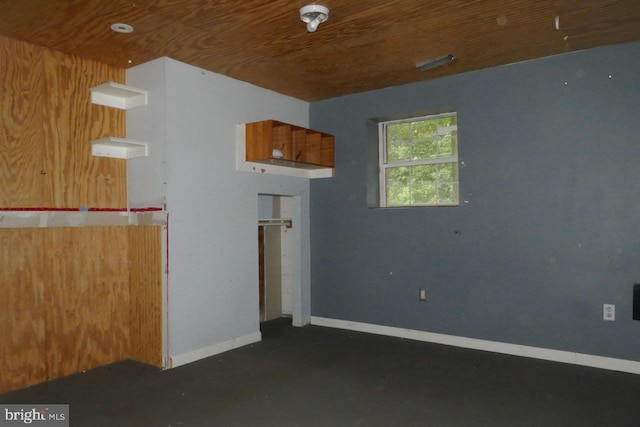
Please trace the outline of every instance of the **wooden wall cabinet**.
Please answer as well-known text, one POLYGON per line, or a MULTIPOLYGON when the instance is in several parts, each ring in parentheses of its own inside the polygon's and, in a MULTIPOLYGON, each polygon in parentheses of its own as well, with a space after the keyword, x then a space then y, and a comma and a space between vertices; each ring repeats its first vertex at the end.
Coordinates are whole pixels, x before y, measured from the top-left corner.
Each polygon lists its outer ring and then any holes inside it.
POLYGON ((273 120, 263 121, 239 125, 238 134, 238 170, 311 178, 332 177, 334 172, 334 147, 335 141, 332 135, 277 121, 273 120))

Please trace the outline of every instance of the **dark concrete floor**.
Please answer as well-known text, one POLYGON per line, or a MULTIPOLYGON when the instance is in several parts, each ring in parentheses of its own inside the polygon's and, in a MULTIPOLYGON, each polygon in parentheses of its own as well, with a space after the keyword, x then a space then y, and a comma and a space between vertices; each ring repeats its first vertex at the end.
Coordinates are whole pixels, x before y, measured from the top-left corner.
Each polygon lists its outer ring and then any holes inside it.
POLYGON ((129 426, 395 426, 510 426, 599 426, 640 426, 640 376, 589 368, 313 326, 295 328, 285 319, 263 324, 263 341, 165 372, 133 361, 125 361, 61 379, 0 395, 0 403, 69 403, 72 427, 129 426))

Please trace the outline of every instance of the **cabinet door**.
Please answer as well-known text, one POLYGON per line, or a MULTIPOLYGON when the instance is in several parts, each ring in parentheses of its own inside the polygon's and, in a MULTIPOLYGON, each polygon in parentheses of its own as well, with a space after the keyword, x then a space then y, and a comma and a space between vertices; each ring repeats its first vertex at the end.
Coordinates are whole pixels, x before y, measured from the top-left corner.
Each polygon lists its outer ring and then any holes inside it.
POLYGON ((42 229, 0 229, 0 335, 2 342, 0 346, 0 362, 3 366, 0 370, 0 393, 14 389, 23 387, 46 380, 45 338, 44 311, 45 307, 44 294, 43 265, 44 261, 43 234, 42 229))
POLYGON ((42 207, 45 176, 40 172, 44 170, 45 160, 42 94, 44 90, 42 48, 0 36, 0 191, 0 207, 42 207))
POLYGON ((127 227, 113 227, 50 228, 45 230, 45 239, 46 302, 47 363, 50 378, 55 378, 128 358, 130 309, 127 227))

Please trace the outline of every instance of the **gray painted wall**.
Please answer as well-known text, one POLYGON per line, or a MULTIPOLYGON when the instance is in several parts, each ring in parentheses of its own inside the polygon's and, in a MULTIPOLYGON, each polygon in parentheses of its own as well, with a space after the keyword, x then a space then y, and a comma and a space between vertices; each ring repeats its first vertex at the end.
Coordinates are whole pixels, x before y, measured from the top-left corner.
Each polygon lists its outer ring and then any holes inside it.
POLYGON ((258 267, 258 194, 293 195, 295 226, 292 231, 298 251, 296 260, 299 266, 293 293, 294 318, 300 323, 307 323, 309 315, 309 182, 305 179, 236 171, 236 124, 271 119, 308 127, 308 103, 167 58, 162 58, 127 70, 127 84, 149 91, 149 105, 127 112, 127 137, 149 142, 150 156, 127 164, 131 178, 130 204, 137 207, 149 201, 155 205, 165 203, 169 214, 168 319, 168 351, 175 364, 189 362, 234 347, 234 340, 259 334, 258 267))
POLYGON ((336 177, 311 181, 312 315, 553 349, 640 361, 640 321, 631 320, 632 287, 640 278, 640 42, 574 53, 319 102, 310 105, 310 126, 336 135, 336 177), (458 111, 460 160, 465 164, 460 173, 461 206, 448 208, 368 209, 368 178, 375 169, 366 154, 377 143, 374 122, 381 118, 396 118, 451 109, 458 111), (616 304, 617 321, 603 322, 603 303, 616 304), (429 302, 418 302, 418 288, 428 287, 429 302))

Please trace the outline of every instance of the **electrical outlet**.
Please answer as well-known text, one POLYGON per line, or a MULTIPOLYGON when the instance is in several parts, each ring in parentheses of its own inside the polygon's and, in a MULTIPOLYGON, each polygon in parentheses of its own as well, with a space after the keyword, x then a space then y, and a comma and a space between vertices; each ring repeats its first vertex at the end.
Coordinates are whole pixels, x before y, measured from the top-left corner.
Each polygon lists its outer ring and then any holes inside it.
POLYGON ((613 304, 604 304, 603 307, 603 320, 608 321, 615 321, 615 305, 613 304))
POLYGON ((420 288, 419 291, 419 300, 422 301, 427 301, 427 292, 426 288, 420 288))

